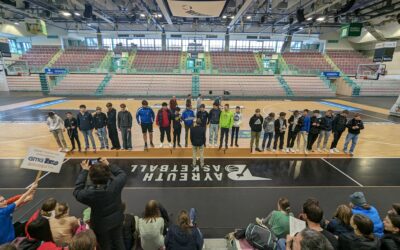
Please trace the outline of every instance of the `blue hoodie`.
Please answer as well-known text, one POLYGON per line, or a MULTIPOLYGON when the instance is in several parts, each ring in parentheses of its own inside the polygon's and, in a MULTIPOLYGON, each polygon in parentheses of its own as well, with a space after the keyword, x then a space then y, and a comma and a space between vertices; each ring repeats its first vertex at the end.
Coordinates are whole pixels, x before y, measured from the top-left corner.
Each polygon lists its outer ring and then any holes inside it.
POLYGON ((155 116, 154 111, 149 107, 142 107, 138 109, 136 115, 136 119, 139 125, 140 124, 153 124, 155 116))
POLYGON ((192 126, 195 119, 195 115, 193 110, 188 109, 184 109, 186 110, 182 113, 182 120, 183 120, 185 125, 190 127, 191 126, 192 126))
POLYGON ((166 236, 165 241, 165 245, 167 250, 201 250, 203 246, 203 239, 198 229, 196 228, 191 228, 189 233, 182 230, 179 226, 175 225, 172 225, 169 229, 166 236))
POLYGON ((358 206, 355 206, 352 210, 353 214, 361 214, 370 218, 374 225, 374 233, 377 237, 381 238, 383 235, 383 228, 384 230, 383 224, 378 212, 375 207, 371 206, 370 209, 366 209, 358 206))
POLYGON ((310 121, 311 121, 310 115, 309 117, 308 115, 304 117, 303 124, 300 130, 300 131, 304 131, 309 132, 310 128, 310 123, 311 125, 310 121))

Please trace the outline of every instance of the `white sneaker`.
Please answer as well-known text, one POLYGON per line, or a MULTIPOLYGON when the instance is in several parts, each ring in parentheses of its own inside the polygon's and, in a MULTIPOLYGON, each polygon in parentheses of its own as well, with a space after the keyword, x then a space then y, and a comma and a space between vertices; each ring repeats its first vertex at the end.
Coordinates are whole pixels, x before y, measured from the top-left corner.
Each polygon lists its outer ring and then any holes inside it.
POLYGON ((274 149, 272 149, 272 152, 276 152, 276 150, 274 149))
POLYGON ((334 149, 330 149, 330 153, 332 154, 335 153, 334 149))
POLYGON ((317 152, 321 152, 321 149, 319 148, 317 148, 317 152))
POLYGON ((286 151, 286 153, 289 153, 290 152, 290 148, 287 148, 286 151))
POLYGON ((159 148, 163 148, 163 143, 161 143, 159 147, 159 148))
POLYGON ((168 144, 171 149, 172 147, 174 146, 170 143, 168 144))
POLYGON ((325 152, 329 151, 325 148, 323 148, 323 151, 325 152))
POLYGON ((304 150, 304 154, 308 154, 309 153, 308 150, 304 150))
POLYGON ((69 152, 69 149, 67 148, 65 148, 61 151, 64 152, 69 152))
POLYGON ((348 154, 349 152, 347 150, 343 150, 343 153, 348 154))
POLYGON ((291 148, 290 151, 291 153, 295 153, 295 150, 291 148))
POLYGON ((336 148, 333 149, 335 153, 339 153, 340 151, 336 148))

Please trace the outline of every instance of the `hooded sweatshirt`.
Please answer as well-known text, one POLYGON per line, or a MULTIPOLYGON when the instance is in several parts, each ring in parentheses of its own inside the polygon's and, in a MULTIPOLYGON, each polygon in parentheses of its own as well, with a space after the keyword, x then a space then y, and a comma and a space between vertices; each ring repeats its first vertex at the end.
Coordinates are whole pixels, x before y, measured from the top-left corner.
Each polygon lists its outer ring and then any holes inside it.
POLYGON ((322 118, 321 123, 321 130, 327 131, 331 131, 332 129, 333 122, 334 118, 333 116, 326 116, 326 115, 322 118))
POLYGON ((353 118, 353 119, 350 120, 347 124, 348 132, 352 134, 360 134, 360 130, 364 129, 364 126, 362 120, 357 120, 353 118), (353 126, 358 126, 358 128, 354 129, 353 130, 353 126))
POLYGON ((203 246, 203 240, 197 228, 191 228, 189 232, 185 231, 182 230, 179 226, 175 225, 174 225, 169 228, 165 240, 165 245, 167 250, 201 250, 203 246))
POLYGON ((265 118, 263 124, 263 128, 265 133, 273 133, 275 128, 274 125, 275 119, 269 116, 265 118))
POLYGON ((239 113, 235 112, 234 115, 233 119, 234 121, 233 127, 240 127, 240 126, 242 122, 242 115, 239 111, 239 113))
POLYGON ((299 119, 301 118, 301 115, 296 116, 292 115, 289 119, 288 121, 289 123, 289 131, 295 132, 295 133, 299 132, 303 124, 303 119, 299 119))
POLYGON ((252 132, 261 132, 262 130, 263 120, 264 120, 262 116, 257 116, 254 114, 251 118, 249 122, 249 126, 250 126, 252 132))
POLYGON ((370 209, 364 209, 363 207, 355 206, 352 210, 353 214, 361 214, 366 216, 369 218, 370 218, 374 225, 374 234, 379 237, 382 237, 383 235, 383 224, 378 212, 375 207, 371 206, 370 209))
POLYGON ((209 123, 214 124, 219 124, 220 117, 221 113, 221 110, 219 108, 215 109, 214 108, 209 111, 209 123))
POLYGON ((303 124, 300 130, 302 132, 309 132, 310 128, 310 120, 311 120, 310 116, 306 115, 308 116, 302 116, 303 122, 303 124))
POLYGON ((312 116, 310 120, 310 128, 309 133, 312 134, 319 134, 319 133, 321 130, 321 125, 322 119, 320 114, 316 115, 318 116, 312 116), (313 125, 314 124, 316 125, 313 125))
POLYGON ((193 120, 194 122, 195 116, 193 110, 189 109, 186 109, 182 114, 182 119, 184 122, 185 126, 189 127, 193 125, 193 120))
POLYGON ((225 111, 225 110, 221 112, 220 119, 220 127, 223 128, 232 128, 233 124, 233 112, 229 111, 231 110, 225 111))
POLYGON ((47 120, 47 124, 49 128, 50 131, 58 130, 60 129, 64 129, 64 122, 59 116, 55 114, 53 118, 48 117, 47 120))

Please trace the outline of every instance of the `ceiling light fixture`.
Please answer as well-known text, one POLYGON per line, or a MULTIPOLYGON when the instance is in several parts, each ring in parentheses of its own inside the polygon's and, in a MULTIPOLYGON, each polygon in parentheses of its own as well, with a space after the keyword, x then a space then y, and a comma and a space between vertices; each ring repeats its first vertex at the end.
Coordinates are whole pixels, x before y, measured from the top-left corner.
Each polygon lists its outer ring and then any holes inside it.
POLYGON ((145 17, 145 14, 141 13, 140 16, 141 17, 145 17))
POLYGON ((233 15, 229 18, 234 19, 236 17, 233 15))
POLYGON ((157 17, 161 18, 162 16, 162 14, 157 14, 157 17))
POLYGON ((74 15, 77 16, 81 16, 81 14, 77 12, 74 12, 74 15))
POLYGON ((222 18, 225 19, 228 17, 225 15, 223 15, 222 18))
POLYGON ((325 19, 325 17, 318 17, 316 20, 321 22, 322 21, 326 20, 325 19))
POLYGON ((66 11, 62 11, 61 14, 66 17, 72 16, 71 15, 71 13, 66 11))
POLYGON ((21 24, 18 22, 14 22, 14 26, 15 25, 19 26, 21 24))
POLYGON ((310 21, 314 18, 310 17, 309 17, 305 20, 310 21))
POLYGON ((247 16, 246 19, 248 19, 248 20, 252 18, 251 16, 247 16))
POLYGON ((299 30, 303 30, 304 28, 303 27, 299 27, 299 30))

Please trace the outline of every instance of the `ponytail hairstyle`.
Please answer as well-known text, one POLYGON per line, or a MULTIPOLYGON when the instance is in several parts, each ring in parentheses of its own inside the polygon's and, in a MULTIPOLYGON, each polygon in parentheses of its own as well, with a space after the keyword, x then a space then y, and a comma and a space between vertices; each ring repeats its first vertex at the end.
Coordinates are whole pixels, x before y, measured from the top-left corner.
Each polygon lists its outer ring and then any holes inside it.
POLYGON ((177 222, 179 227, 184 231, 190 233, 191 231, 191 225, 189 215, 187 211, 185 210, 181 210, 183 211, 180 211, 177 222))
POLYGON ((372 220, 367 217, 363 215, 359 214, 355 214, 352 218, 353 223, 356 227, 355 230, 357 230, 365 237, 372 240, 373 238, 374 240, 373 230, 374 226, 372 220))
POLYGON ((291 209, 289 200, 287 198, 283 197, 284 198, 279 198, 278 202, 280 209, 288 214, 291 212, 291 209))
POLYGON ((66 215, 68 215, 69 211, 69 207, 67 203, 58 203, 55 210, 55 217, 56 219, 60 219, 62 217, 66 215))
POLYGON ((346 205, 343 204, 338 206, 334 215, 334 217, 338 219, 345 225, 350 225, 350 221, 352 216, 352 211, 350 207, 346 205))

